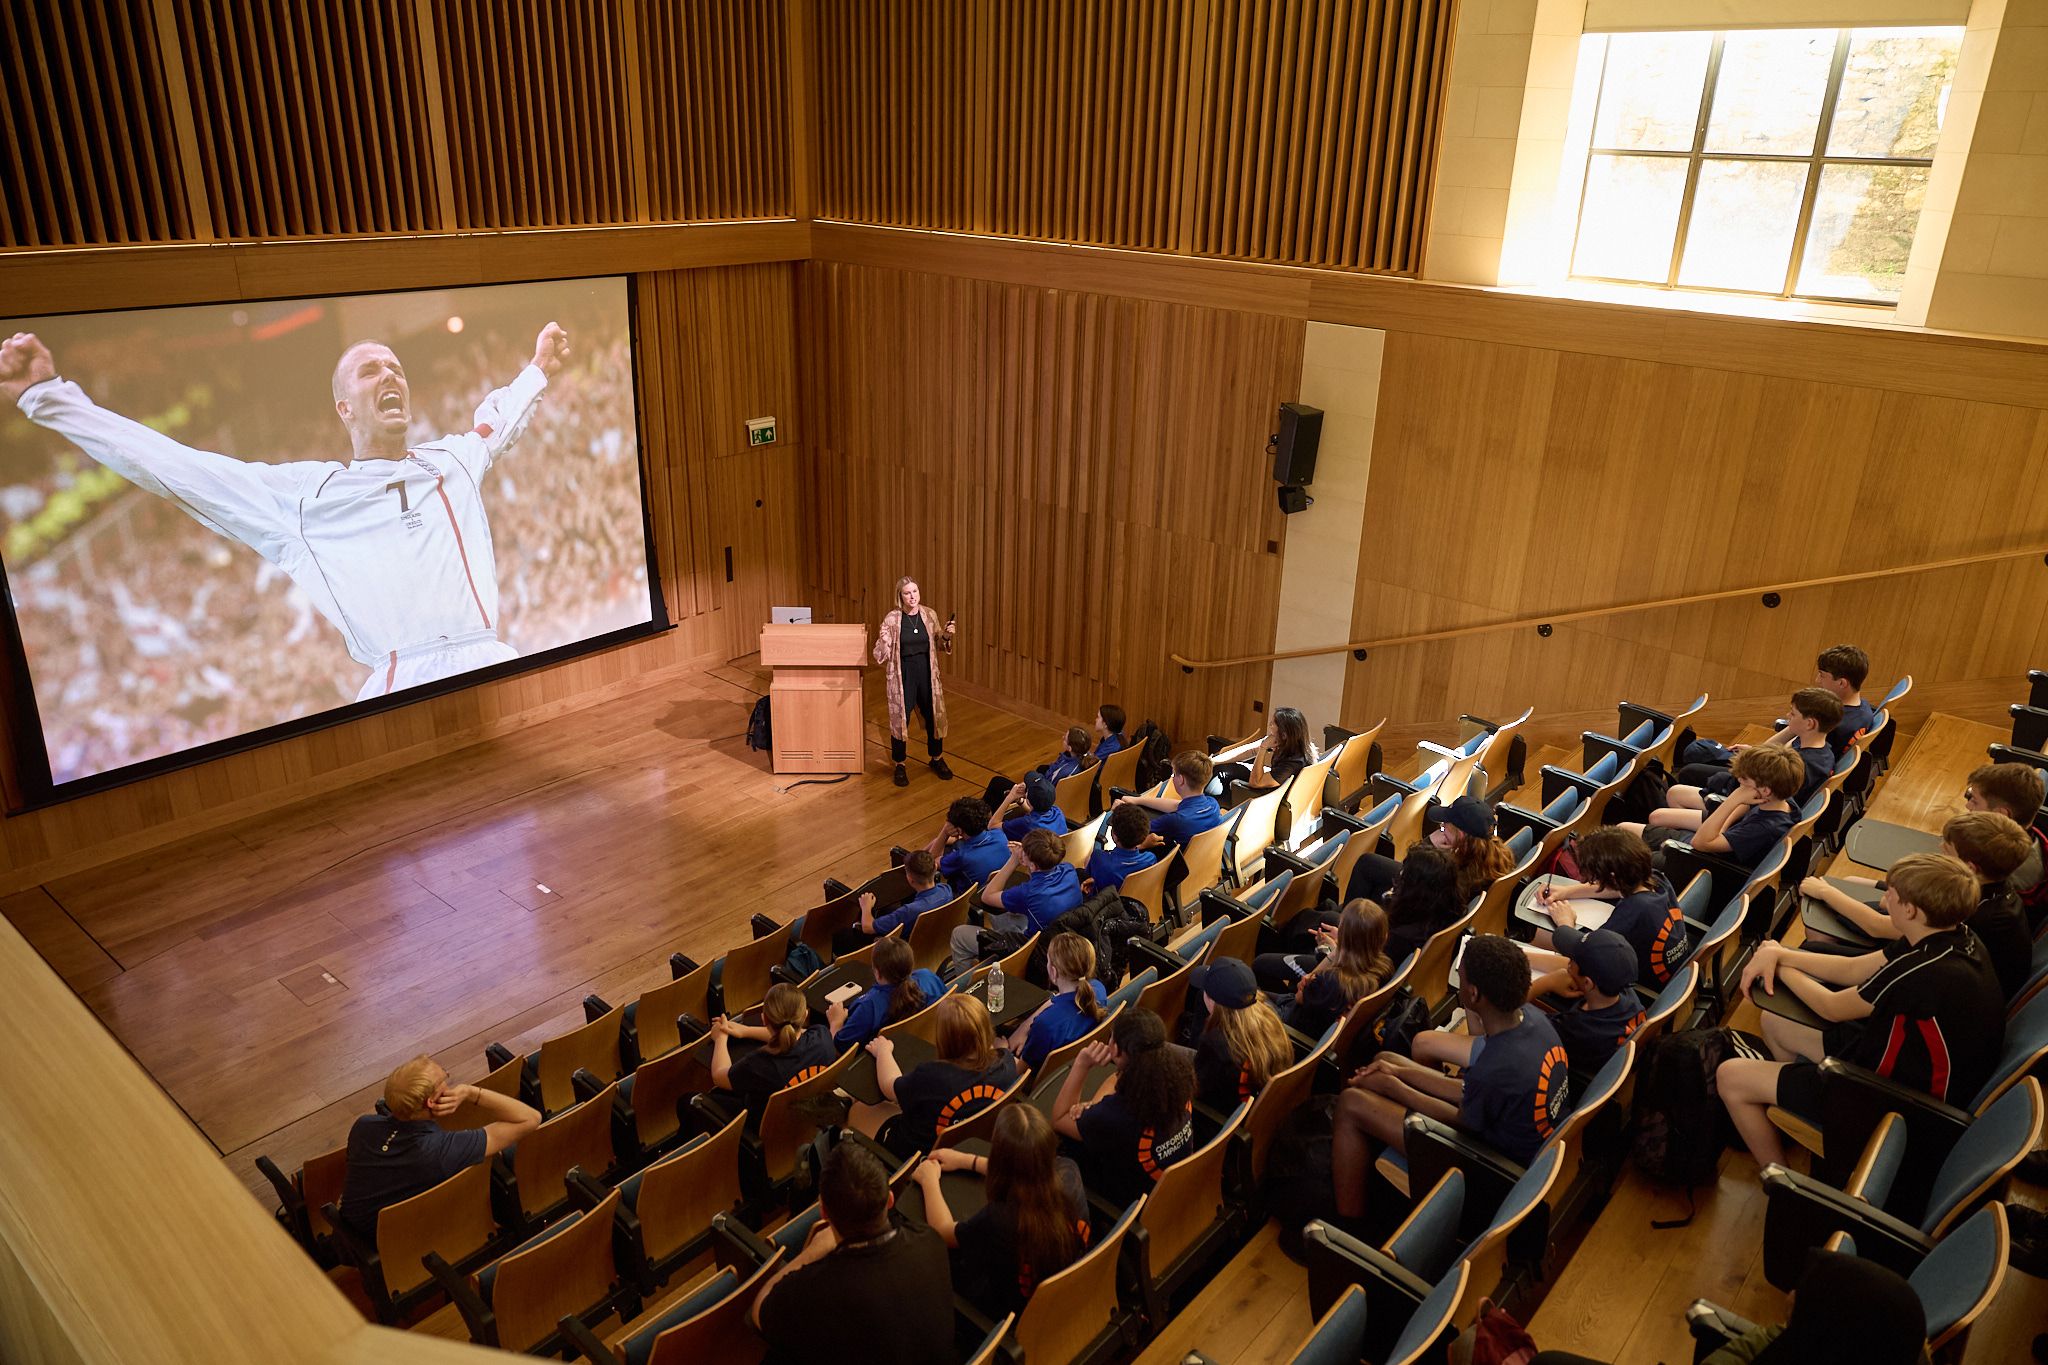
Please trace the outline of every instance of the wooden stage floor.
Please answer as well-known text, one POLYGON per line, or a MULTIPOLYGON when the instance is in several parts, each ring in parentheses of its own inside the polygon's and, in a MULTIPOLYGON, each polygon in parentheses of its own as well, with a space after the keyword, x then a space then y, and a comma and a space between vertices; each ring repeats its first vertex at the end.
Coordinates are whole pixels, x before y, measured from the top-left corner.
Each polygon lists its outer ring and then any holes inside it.
POLYGON ((550 723, 7 898, 0 905, 254 1191, 268 1191, 252 1162, 267 1153, 287 1169, 342 1142, 352 1118, 368 1109, 392 1066, 425 1050, 463 1081, 482 1076, 486 1042, 524 1048, 582 1022, 581 999, 594 990, 616 1003, 667 979, 670 952, 707 959, 745 939, 754 912, 782 918, 816 904, 825 875, 858 879, 887 865, 887 847, 927 841, 953 797, 980 794, 991 774, 1045 761, 1059 745, 1056 729, 950 692, 949 783, 912 761, 909 788, 891 784, 880 685, 870 686, 868 771, 841 784, 790 787, 743 738, 766 673, 740 664, 661 683, 550 723))

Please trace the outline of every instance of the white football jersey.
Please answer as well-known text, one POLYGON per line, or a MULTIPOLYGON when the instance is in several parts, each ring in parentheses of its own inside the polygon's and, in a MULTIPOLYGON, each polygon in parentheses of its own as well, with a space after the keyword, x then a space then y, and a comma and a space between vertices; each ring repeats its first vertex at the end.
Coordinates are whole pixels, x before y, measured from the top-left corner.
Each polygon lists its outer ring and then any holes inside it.
POLYGON ((400 669, 409 657, 446 666, 474 657, 451 672, 515 655, 496 640, 499 598, 493 545, 481 488, 482 477, 524 429, 547 382, 543 371, 529 364, 510 384, 489 394, 476 410, 472 430, 412 446, 402 460, 260 464, 193 449, 139 423, 96 406, 72 381, 49 381, 27 390, 20 400, 21 411, 135 484, 169 500, 211 529, 244 543, 284 569, 342 635, 351 656, 371 670, 360 695, 374 695, 448 674, 417 666, 400 669), (450 641, 470 648, 449 651, 450 641))

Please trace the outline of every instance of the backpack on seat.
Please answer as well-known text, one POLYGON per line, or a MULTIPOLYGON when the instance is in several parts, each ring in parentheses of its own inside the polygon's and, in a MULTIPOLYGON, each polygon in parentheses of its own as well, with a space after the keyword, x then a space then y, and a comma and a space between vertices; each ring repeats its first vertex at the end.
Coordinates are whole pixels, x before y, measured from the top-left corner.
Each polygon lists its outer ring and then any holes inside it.
POLYGON ((1657 1229, 1685 1226, 1691 1222, 1695 1188, 1714 1181, 1723 1151, 1737 1135, 1717 1093, 1716 1068, 1731 1057, 1762 1058, 1767 1056, 1759 1041, 1726 1027, 1673 1032, 1652 1042, 1643 1054, 1630 1123, 1630 1151, 1635 1166, 1652 1180, 1686 1187, 1689 1209, 1685 1219, 1651 1223, 1657 1229))
POLYGON ((1164 730, 1148 718, 1133 734, 1132 742, 1142 748, 1135 779, 1140 790, 1148 789, 1159 784, 1170 775, 1173 752, 1170 739, 1164 730))

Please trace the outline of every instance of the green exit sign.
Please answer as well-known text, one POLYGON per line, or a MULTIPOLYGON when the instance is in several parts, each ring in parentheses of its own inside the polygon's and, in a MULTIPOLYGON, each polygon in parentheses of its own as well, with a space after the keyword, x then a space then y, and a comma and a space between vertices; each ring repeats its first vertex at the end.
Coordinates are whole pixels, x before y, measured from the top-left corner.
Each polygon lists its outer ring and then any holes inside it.
POLYGON ((761 446, 774 444, 777 439, 776 419, 770 417, 765 418, 748 419, 746 423, 748 444, 752 446, 761 446))

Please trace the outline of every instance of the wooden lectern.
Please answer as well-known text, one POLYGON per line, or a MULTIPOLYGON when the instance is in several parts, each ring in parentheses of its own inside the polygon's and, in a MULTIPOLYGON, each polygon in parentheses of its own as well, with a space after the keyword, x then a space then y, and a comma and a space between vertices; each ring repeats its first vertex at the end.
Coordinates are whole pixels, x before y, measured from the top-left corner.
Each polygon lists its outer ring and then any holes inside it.
POLYGON ((862 624, 771 624, 761 628, 760 661, 774 670, 770 688, 773 739, 772 766, 776 774, 858 774, 864 767, 862 669, 868 658, 867 627, 862 624))

